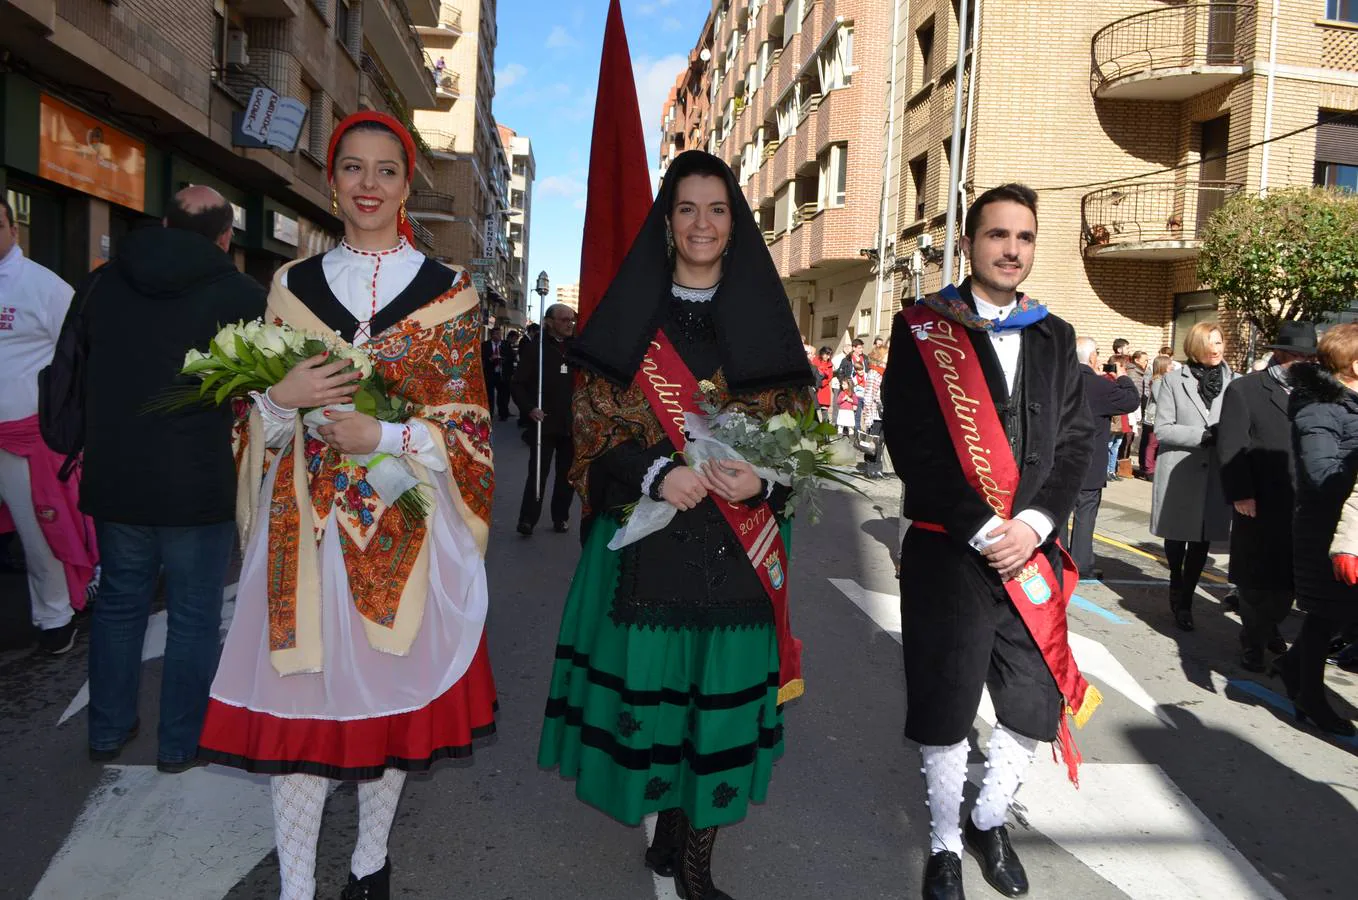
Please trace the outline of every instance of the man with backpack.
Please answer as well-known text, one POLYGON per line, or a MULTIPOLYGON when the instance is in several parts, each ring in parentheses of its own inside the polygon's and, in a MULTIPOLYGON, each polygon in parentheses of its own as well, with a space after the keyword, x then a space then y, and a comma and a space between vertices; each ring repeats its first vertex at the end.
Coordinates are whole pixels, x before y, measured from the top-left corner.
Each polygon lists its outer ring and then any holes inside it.
POLYGON ((91 761, 110 762, 136 733, 142 644, 159 576, 163 570, 168 627, 161 692, 157 763, 161 772, 181 772, 193 765, 219 651, 223 587, 235 539, 236 481, 231 439, 233 419, 230 405, 165 413, 146 409, 177 381, 187 350, 206 348, 221 325, 262 316, 266 293, 260 284, 237 270, 228 252, 233 228, 232 208, 218 192, 204 186, 188 186, 173 197, 161 227, 143 228, 125 237, 65 326, 84 333, 84 456, 81 505, 95 520, 102 556, 102 577, 91 626, 89 750, 91 761))
POLYGON ((61 655, 72 649, 76 636, 72 604, 83 606, 95 559, 92 533, 77 507, 75 489, 56 477, 63 460, 42 443, 38 422, 38 372, 51 360, 72 296, 72 288, 51 271, 26 257, 18 243, 18 231, 12 207, 0 198, 0 384, 0 482, 0 517, 13 520, 0 525, 0 531, 16 530, 23 546, 33 624, 39 631, 39 647, 48 654, 61 655))

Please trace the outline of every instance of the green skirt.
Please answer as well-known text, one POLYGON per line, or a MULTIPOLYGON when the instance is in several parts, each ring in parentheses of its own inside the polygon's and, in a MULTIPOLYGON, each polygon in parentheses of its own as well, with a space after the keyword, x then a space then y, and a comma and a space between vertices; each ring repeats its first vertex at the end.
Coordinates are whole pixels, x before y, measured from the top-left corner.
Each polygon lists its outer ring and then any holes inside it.
POLYGON ((778 702, 779 660, 775 629, 770 625, 705 629, 630 627, 616 625, 609 615, 618 579, 620 553, 606 547, 620 526, 602 516, 591 529, 566 600, 539 749, 538 764, 575 780, 578 798, 625 823, 636 826, 646 814, 673 808, 683 809, 695 828, 728 825, 744 818, 750 801, 764 802, 775 761, 783 753, 783 718, 778 702))

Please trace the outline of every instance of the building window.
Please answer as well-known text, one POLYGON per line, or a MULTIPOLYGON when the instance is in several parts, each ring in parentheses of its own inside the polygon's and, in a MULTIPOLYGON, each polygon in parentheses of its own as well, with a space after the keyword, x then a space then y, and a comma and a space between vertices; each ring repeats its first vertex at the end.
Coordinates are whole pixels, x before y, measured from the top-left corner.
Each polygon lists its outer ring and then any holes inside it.
POLYGON ((220 72, 223 67, 227 33, 226 6, 224 0, 214 0, 214 28, 213 67, 220 72))
POLYGON ((845 203, 847 176, 847 146, 843 144, 833 144, 819 158, 820 207, 842 207, 845 203))
POLYGON ((801 23, 807 8, 807 0, 789 0, 785 6, 783 35, 784 45, 794 36, 801 32, 801 23))
POLYGON ((1324 162, 1317 162, 1315 169, 1315 184, 1321 186, 1332 189, 1349 192, 1358 192, 1358 166, 1324 162))
POLYGON ((319 89, 312 91, 303 84, 302 90, 310 92, 307 128, 306 149, 313 158, 319 160, 324 158, 328 141, 327 127, 327 118, 325 108, 325 93, 319 89))
POLYGON ((519 210, 523 210, 525 197, 523 191, 517 190, 512 190, 511 195, 510 206, 514 209, 519 210))
MULTIPOLYGON (((974 16, 975 0, 968 5, 968 18, 969 18, 966 48, 970 50, 973 43, 974 36, 972 32, 971 24, 975 21, 974 16)), ((952 0, 953 14, 954 12, 953 21, 955 28, 960 29, 960 7, 959 0, 952 0)), ((956 30, 954 37, 961 32, 956 30)), ((1219 12, 1214 14, 1219 15, 1219 12)))
POLYGON ((793 194, 791 184, 784 186, 781 190, 775 193, 774 202, 773 229, 776 234, 781 234, 790 230, 793 217, 792 210, 793 194))
POLYGON ((1326 9, 1326 19, 1334 21, 1358 22, 1358 0, 1327 0, 1326 9))
POLYGON ((832 339, 839 336, 839 317, 836 315, 832 316, 824 316, 821 321, 820 339, 832 339))
POLYGON ((860 337, 866 335, 871 329, 871 308, 861 308, 858 313, 858 321, 856 335, 860 337))
POLYGON ((928 22, 921 26, 916 33, 917 50, 918 54, 916 61, 919 74, 917 86, 921 87, 932 79, 933 75, 934 45, 935 29, 932 17, 928 22))
POLYGON ((850 85, 852 70, 852 26, 840 26, 821 52, 817 59, 817 68, 822 92, 826 93, 850 85))
POLYGON ((913 189, 915 220, 924 220, 926 208, 925 189, 927 177, 927 154, 924 154, 910 161, 909 166, 913 189))

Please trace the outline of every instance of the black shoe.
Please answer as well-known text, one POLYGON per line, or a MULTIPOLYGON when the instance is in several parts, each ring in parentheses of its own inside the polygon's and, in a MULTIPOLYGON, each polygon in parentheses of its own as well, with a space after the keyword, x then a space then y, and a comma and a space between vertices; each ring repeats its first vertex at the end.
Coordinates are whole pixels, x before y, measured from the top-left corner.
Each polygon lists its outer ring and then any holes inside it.
POLYGON ((519 522, 516 531, 521 535, 527 537, 533 535, 534 526, 525 522, 519 522))
POLYGON ((140 721, 138 716, 131 727, 115 749, 101 749, 89 748, 88 757, 91 762, 102 763, 110 762, 118 758, 123 748, 139 735, 140 721))
POLYGON ((1180 591, 1171 585, 1170 594, 1170 607, 1177 626, 1184 631, 1193 631, 1195 627, 1191 607, 1192 600, 1191 595, 1184 601, 1179 598, 1180 591))
POLYGON ((1347 672, 1354 673, 1358 673, 1358 642, 1354 642, 1349 644, 1342 650, 1333 657, 1331 661, 1339 668, 1347 672))
POLYGON ((73 620, 64 625, 56 628, 41 630, 39 636, 39 648, 48 655, 59 656, 68 652, 73 648, 76 638, 76 626, 73 620))
POLYGON ((645 851, 644 858, 645 865, 660 877, 675 877, 679 862, 680 854, 680 847, 659 847, 651 846, 645 851))
POLYGON ((929 860, 924 873, 922 895, 925 900, 966 900, 963 888, 961 862, 957 854, 945 850, 933 854, 929 860))
POLYGON ((381 869, 360 879, 350 872, 348 883, 340 895, 340 900, 390 900, 390 887, 391 865, 388 857, 381 869))
POLYGON ((206 761, 199 759, 191 759, 180 762, 168 762, 161 760, 157 760, 156 767, 159 772, 167 774, 181 774, 192 769, 206 765, 206 761))
POLYGON ((967 846, 977 858, 984 878, 992 888, 1008 897, 1020 897, 1027 894, 1029 887, 1025 871, 1011 845, 1005 826, 1000 826, 987 830, 978 829, 968 815, 964 828, 964 839, 967 846))
POLYGON ((565 533, 569 532, 570 528, 569 522, 563 521, 561 522, 555 522, 553 526, 555 533, 565 533))
POLYGON ((1278 677, 1282 680, 1287 697, 1295 702, 1300 690, 1300 684, 1299 661, 1294 650, 1277 657, 1270 665, 1268 669, 1268 675, 1278 677))
POLYGON ((1356 732, 1354 724, 1337 713, 1323 700, 1315 703, 1306 703, 1299 697, 1294 700, 1295 718, 1298 723, 1304 723, 1309 720, 1320 731, 1340 737, 1353 737, 1356 732))
POLYGON ((1229 611, 1238 612, 1240 607, 1240 597, 1237 591, 1233 590, 1223 597, 1221 602, 1224 608, 1229 611))
POLYGON ((1266 671, 1264 660, 1263 650, 1259 647, 1251 646, 1242 648, 1239 664, 1244 670, 1254 673, 1262 673, 1266 671))
POLYGON ((1266 646, 1268 651, 1276 655, 1281 655, 1287 652, 1289 646, 1275 628, 1273 635, 1268 641, 1266 646))

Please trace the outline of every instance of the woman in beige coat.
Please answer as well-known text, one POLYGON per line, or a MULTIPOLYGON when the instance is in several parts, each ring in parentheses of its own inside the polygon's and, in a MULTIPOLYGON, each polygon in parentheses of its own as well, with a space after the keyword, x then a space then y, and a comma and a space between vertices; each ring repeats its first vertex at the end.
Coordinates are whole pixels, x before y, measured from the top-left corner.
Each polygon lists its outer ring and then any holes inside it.
POLYGON ((1229 539, 1232 508, 1224 496, 1217 456, 1214 447, 1225 387, 1235 376, 1224 361, 1224 338, 1216 322, 1201 322, 1193 326, 1184 345, 1189 364, 1162 376, 1154 388, 1155 423, 1158 451, 1154 475, 1151 532, 1163 539, 1170 570, 1169 604, 1179 629, 1193 631, 1192 601, 1212 542, 1229 539))

